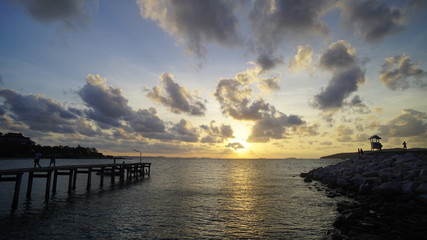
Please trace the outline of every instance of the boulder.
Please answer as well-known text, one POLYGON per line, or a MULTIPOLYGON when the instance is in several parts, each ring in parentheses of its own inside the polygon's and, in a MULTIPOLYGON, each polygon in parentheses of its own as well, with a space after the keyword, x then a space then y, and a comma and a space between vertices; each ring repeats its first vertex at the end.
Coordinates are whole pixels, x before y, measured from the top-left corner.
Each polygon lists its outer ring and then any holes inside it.
POLYGON ((423 183, 421 184, 416 188, 415 192, 418 194, 427 194, 427 183, 423 183))
POLYGON ((415 187, 414 182, 410 180, 406 180, 406 181, 401 182, 401 192, 404 194, 413 194, 415 189, 415 187))
POLYGON ((382 183, 374 189, 373 190, 374 193, 384 198, 389 199, 401 193, 401 187, 399 182, 394 181, 390 182, 382 183))

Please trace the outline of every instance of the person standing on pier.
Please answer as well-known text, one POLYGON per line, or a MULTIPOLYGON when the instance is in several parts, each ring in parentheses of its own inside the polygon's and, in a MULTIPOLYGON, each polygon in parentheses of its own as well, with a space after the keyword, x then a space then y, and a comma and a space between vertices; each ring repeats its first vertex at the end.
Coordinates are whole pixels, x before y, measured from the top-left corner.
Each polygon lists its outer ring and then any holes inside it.
POLYGON ((51 156, 49 167, 51 167, 52 163, 55 168, 56 166, 56 158, 55 154, 51 156))
POLYGON ((41 158, 41 154, 42 153, 38 152, 35 154, 34 163, 34 167, 35 169, 37 164, 41 169, 41 165, 39 163, 41 158))
POLYGON ((405 150, 406 152, 407 148, 407 144, 405 140, 402 144, 403 146, 403 150, 405 150))

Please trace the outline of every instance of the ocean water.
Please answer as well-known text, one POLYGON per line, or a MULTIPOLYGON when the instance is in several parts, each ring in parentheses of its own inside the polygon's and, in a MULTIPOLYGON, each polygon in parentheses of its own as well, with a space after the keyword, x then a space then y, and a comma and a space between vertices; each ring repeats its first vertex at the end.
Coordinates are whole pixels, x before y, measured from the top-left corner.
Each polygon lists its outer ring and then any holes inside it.
MULTIPOLYGON (((89 193, 85 190, 86 182, 85 174, 78 174, 77 189, 72 195, 67 194, 68 176, 59 176, 57 191, 48 201, 44 201, 44 187, 45 179, 35 179, 31 201, 25 199, 27 180, 24 175, 18 209, 13 212, 10 208, 14 186, 13 182, 0 182, 0 239, 322 239, 331 228, 336 216, 336 198, 327 198, 323 191, 318 191, 312 183, 305 183, 299 174, 317 167, 333 164, 339 160, 325 159, 155 159, 143 160, 152 163, 150 178, 122 186, 118 184, 111 186, 108 177, 102 190, 98 188, 99 176, 92 175, 92 188, 89 193)), ((0 169, 32 167, 33 163, 29 158, 20 160, 0 160, 0 169)), ((57 165, 65 165, 89 163, 111 163, 113 160, 71 160, 57 159, 57 165)), ((48 165, 49 160, 42 160, 41 165, 48 165)), ((130 162, 140 160, 124 160, 130 162)))

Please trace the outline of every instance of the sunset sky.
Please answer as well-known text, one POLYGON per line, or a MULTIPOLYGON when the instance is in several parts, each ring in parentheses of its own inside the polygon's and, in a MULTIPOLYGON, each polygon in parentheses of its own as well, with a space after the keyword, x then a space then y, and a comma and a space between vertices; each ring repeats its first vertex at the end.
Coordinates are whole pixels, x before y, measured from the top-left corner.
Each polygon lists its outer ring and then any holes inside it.
POLYGON ((143 156, 159 156, 247 158, 314 158, 334 153, 370 149, 368 136, 379 134, 385 148, 401 147, 404 140, 410 148, 427 146, 427 1, 417 0, 400 1, 270 0, 237 1, 214 0, 130 0, 120 1, 104 0, 0 0, 0 133, 20 132, 42 145, 61 145, 94 147, 105 154, 140 156, 134 149, 142 152, 143 156))

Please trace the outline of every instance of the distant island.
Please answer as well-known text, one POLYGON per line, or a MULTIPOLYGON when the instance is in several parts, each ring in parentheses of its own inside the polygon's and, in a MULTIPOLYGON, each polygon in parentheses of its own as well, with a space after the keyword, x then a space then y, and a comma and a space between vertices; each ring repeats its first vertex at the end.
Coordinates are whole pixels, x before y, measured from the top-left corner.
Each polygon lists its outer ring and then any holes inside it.
POLYGON ((42 157, 49 157, 54 156, 57 158, 97 158, 95 159, 104 158, 112 158, 112 156, 106 156, 99 152, 96 148, 84 147, 78 145, 77 147, 63 146, 62 145, 56 146, 42 146, 37 144, 28 137, 26 137, 21 133, 5 133, 7 134, 0 133, 0 158, 19 158, 34 157, 36 152, 40 152, 42 155, 42 157))
MULTIPOLYGON (((367 155, 375 153, 380 153, 378 152, 385 153, 396 153, 415 152, 426 152, 427 154, 427 149, 425 148, 412 148, 405 151, 401 148, 393 148, 391 149, 384 149, 380 151, 364 151, 363 155, 367 155)), ((329 159, 333 158, 338 159, 347 159, 358 156, 359 153, 357 152, 348 152, 346 153, 340 153, 324 156, 320 158, 322 159, 329 158, 329 159)))

